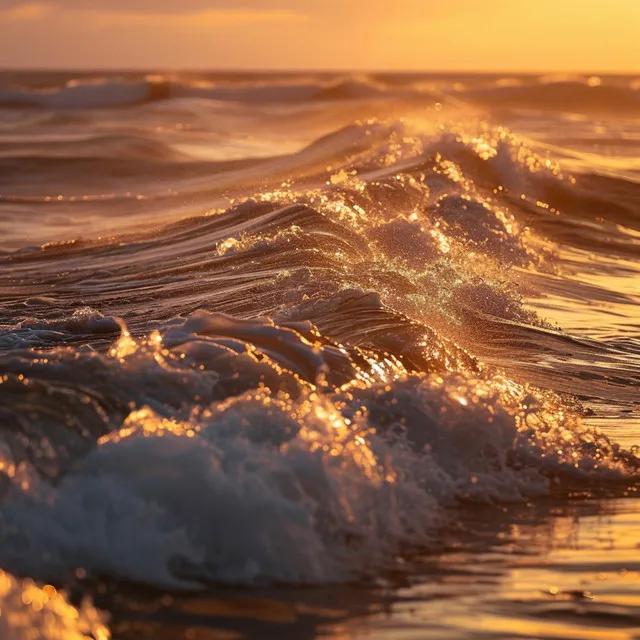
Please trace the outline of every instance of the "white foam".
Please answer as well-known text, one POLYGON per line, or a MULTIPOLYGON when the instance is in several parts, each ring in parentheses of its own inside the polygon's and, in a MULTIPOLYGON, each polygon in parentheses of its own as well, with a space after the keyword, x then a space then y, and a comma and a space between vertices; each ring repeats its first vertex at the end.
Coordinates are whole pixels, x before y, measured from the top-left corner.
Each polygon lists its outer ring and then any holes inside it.
POLYGON ((202 582, 253 584, 264 582, 321 583, 360 577, 382 569, 399 550, 411 545, 429 545, 446 508, 464 501, 512 501, 547 493, 550 477, 622 476, 624 469, 604 440, 581 428, 576 419, 559 411, 558 405, 502 378, 484 380, 454 375, 443 377, 422 375, 384 386, 355 388, 341 397, 305 391, 298 400, 264 391, 252 391, 192 415, 187 421, 162 418, 149 409, 133 412, 121 430, 107 436, 54 487, 32 477, 19 477, 0 508, 0 563, 13 571, 26 572, 42 580, 66 580, 79 567, 94 576, 105 575, 170 588, 195 588, 202 582))

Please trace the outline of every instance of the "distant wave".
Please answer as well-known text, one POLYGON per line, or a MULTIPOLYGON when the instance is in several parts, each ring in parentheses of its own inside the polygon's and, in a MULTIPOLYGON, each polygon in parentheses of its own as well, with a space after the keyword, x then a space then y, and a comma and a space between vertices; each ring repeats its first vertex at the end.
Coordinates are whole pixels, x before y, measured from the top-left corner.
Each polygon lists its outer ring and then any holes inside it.
POLYGON ((575 112, 591 112, 596 111, 612 113, 626 112, 636 114, 640 113, 640 89, 631 87, 598 85, 592 86, 585 82, 566 81, 511 87, 496 87, 468 91, 464 96, 474 103, 498 107, 502 106, 575 112))
POLYGON ((68 139, 55 138, 49 141, 45 139, 35 140, 25 139, 7 142, 0 140, 0 158, 50 158, 62 161, 65 157, 69 160, 94 158, 105 159, 110 158, 117 159, 128 158, 151 159, 167 161, 176 161, 189 158, 186 154, 181 154, 175 149, 150 136, 138 135, 104 134, 93 136, 79 137, 68 139))
POLYGON ((110 80, 102 82, 74 82, 60 88, 41 91, 24 90, 0 91, 0 105, 57 109, 107 108, 180 98, 199 98, 255 104, 328 100, 364 99, 374 97, 393 97, 398 95, 371 81, 355 79, 328 83, 304 83, 218 84, 193 83, 176 81, 145 80, 137 82, 110 80))
POLYGON ((438 88, 435 82, 417 81, 400 84, 364 76, 355 76, 333 80, 275 80, 271 82, 210 82, 152 78, 137 80, 105 79, 101 81, 72 81, 60 87, 43 90, 17 89, 0 91, 0 106, 49 109, 87 109, 110 108, 176 99, 195 98, 253 105, 362 100, 391 100, 420 101, 433 104, 450 99, 457 104, 462 100, 476 105, 583 111, 603 111, 636 113, 640 111, 640 90, 636 84, 620 85, 590 84, 585 80, 572 79, 539 81, 489 82, 455 86, 454 90, 438 88))

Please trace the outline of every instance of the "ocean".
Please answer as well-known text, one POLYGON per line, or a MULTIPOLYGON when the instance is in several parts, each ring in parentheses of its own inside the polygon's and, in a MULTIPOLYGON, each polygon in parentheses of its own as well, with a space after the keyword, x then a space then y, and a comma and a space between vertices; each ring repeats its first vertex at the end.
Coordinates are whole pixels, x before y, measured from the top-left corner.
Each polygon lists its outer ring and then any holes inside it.
POLYGON ((4 72, 0 74, 0 632, 1 640, 206 640, 234 638, 527 639, 639 639, 640 628, 640 77, 572 75, 4 72))

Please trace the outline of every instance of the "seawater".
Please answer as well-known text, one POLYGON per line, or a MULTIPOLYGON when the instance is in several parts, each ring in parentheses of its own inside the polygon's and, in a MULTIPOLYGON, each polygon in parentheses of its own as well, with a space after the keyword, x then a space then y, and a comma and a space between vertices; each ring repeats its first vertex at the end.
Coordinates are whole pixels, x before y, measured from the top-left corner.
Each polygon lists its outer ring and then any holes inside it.
POLYGON ((251 637, 343 637, 634 638, 640 628, 638 458, 640 363, 640 83, 635 77, 595 77, 285 74, 88 74, 6 72, 0 75, 0 548, 0 627, 7 638, 61 638, 212 637, 213 631, 251 637))

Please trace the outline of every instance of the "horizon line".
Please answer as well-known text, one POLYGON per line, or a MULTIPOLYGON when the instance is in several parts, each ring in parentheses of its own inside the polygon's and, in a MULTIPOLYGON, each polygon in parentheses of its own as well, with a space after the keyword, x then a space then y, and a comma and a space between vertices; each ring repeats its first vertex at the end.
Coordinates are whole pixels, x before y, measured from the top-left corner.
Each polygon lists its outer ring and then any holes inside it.
POLYGON ((270 68, 234 67, 221 68, 213 67, 178 67, 174 68, 150 67, 136 67, 96 66, 91 67, 71 66, 5 66, 0 64, 0 73, 15 72, 29 73, 58 72, 97 73, 102 72, 109 73, 113 72, 136 73, 199 73, 274 74, 278 73, 293 74, 313 73, 318 74, 352 73, 357 74, 393 74, 402 75, 419 74, 442 75, 502 75, 506 74, 523 75, 606 75, 617 76, 640 75, 640 69, 635 71, 625 70, 569 69, 557 70, 541 69, 537 70, 527 69, 480 69, 476 68, 460 69, 387 69, 381 68, 375 69, 353 68, 296 68, 274 67, 270 68))

